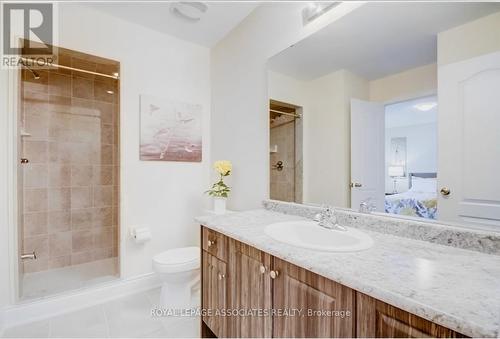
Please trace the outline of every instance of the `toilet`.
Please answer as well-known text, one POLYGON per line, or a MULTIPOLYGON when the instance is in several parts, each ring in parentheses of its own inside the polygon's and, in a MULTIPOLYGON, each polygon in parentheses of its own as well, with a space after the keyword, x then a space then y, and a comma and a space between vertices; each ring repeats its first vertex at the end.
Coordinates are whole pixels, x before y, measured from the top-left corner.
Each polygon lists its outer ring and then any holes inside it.
POLYGON ((192 292, 195 287, 199 287, 200 275, 200 247, 184 247, 182 248, 177 248, 165 251, 153 257, 153 269, 159 276, 162 282, 160 302, 159 306, 166 309, 183 309, 191 307, 191 300, 192 292))

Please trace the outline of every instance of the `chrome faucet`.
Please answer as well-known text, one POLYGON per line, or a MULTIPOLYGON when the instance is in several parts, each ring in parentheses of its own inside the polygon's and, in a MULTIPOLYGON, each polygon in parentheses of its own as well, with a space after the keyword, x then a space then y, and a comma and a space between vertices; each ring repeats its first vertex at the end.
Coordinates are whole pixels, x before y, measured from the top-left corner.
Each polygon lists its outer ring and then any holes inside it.
POLYGON ((370 198, 364 200, 360 203, 359 210, 360 213, 370 213, 376 211, 376 203, 370 198))
POLYGON ((319 226, 329 229, 334 230, 342 231, 346 231, 348 230, 344 227, 338 224, 337 218, 334 211, 331 207, 327 206, 325 206, 322 212, 316 214, 313 220, 317 222, 319 226))

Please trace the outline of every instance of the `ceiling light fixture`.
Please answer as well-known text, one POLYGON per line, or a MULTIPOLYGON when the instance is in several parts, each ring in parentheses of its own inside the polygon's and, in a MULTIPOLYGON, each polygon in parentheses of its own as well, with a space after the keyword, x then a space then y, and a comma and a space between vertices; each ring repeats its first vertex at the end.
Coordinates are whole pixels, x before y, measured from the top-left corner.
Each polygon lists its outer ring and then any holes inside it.
POLYGON ((208 10, 208 6, 202 2, 196 2, 186 1, 184 2, 175 2, 171 4, 170 10, 172 14, 186 21, 193 23, 198 22, 202 17, 208 10))
POLYGON ((337 2, 312 2, 307 5, 302 11, 303 25, 307 25, 328 11, 339 5, 341 3, 336 1, 337 2))
POLYGON ((416 109, 422 111, 429 111, 436 107, 437 105, 437 103, 433 102, 428 102, 424 103, 420 103, 413 106, 416 109))

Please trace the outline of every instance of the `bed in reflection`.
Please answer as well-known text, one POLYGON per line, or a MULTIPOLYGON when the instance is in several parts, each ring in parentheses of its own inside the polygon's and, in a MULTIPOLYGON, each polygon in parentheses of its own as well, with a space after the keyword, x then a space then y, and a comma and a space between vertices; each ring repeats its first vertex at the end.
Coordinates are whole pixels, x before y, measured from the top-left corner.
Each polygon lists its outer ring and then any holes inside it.
POLYGON ((409 190, 405 192, 385 196, 385 212, 387 213, 426 218, 427 219, 436 219, 437 215, 437 188, 436 173, 409 173, 409 190))

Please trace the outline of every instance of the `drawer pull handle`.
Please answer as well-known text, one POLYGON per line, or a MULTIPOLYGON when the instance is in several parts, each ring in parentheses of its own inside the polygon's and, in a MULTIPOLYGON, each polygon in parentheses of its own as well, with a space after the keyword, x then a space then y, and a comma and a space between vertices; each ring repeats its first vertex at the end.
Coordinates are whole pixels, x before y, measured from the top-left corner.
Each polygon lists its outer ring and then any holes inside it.
POLYGON ((260 273, 263 274, 266 272, 266 267, 263 265, 261 265, 260 268, 260 273))
POLYGON ((277 271, 272 270, 271 272, 270 270, 270 276, 272 279, 276 279, 279 275, 279 271, 275 270, 277 271))
POLYGON ((220 273, 218 275, 218 280, 221 280, 225 278, 225 275, 220 273))
POLYGON ((214 245, 215 245, 216 241, 215 240, 211 241, 213 240, 208 240, 208 247, 210 247, 214 245))

